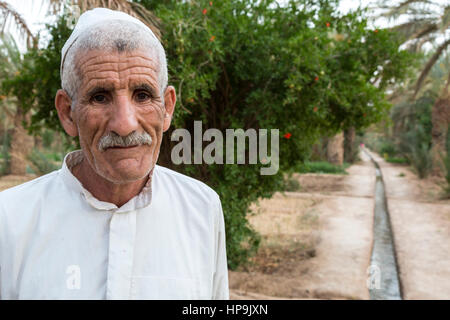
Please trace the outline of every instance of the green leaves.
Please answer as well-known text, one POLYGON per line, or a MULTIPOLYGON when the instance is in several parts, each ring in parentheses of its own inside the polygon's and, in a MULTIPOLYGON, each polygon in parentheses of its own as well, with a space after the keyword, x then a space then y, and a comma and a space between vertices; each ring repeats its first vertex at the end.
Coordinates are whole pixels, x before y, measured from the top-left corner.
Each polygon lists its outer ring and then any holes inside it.
MULTIPOLYGON (((273 0, 239 0, 217 1, 171 1, 141 0, 135 1, 153 12, 161 21, 163 44, 166 50, 169 70, 169 82, 177 89, 178 101, 172 127, 193 130, 193 120, 203 120, 203 129, 216 128, 223 132, 229 128, 279 129, 281 134, 290 133, 290 139, 280 138, 280 171, 274 176, 260 176, 260 165, 193 165, 175 166, 170 161, 170 130, 165 136, 159 160, 161 164, 204 181, 215 189, 221 197, 225 216, 229 265, 235 267, 244 262, 257 248, 259 238, 248 224, 246 217, 250 204, 261 198, 269 197, 283 186, 283 174, 308 157, 311 147, 318 137, 351 127, 363 128, 385 116, 390 108, 383 95, 387 85, 404 77, 412 58, 398 48, 400 43, 392 31, 368 29, 364 11, 357 11, 341 16, 336 9, 337 1, 290 0, 284 7, 273 0)), ((56 25, 48 27, 52 37, 48 48, 28 53, 21 70, 21 75, 7 82, 11 94, 26 98, 34 112, 31 129, 36 132, 45 127, 61 129, 55 110, 53 100, 60 83, 59 75, 60 49, 70 34, 63 16, 56 25)))

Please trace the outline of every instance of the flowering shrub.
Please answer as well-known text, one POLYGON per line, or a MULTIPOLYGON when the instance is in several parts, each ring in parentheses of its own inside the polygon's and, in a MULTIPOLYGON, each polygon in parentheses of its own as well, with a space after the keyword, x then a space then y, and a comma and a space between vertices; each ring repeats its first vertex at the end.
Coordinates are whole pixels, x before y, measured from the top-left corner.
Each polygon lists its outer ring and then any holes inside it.
MULTIPOLYGON (((159 17, 169 66, 169 82, 177 89, 178 101, 172 128, 165 135, 159 159, 160 164, 202 180, 215 189, 221 197, 225 218, 229 267, 234 268, 246 261, 249 255, 257 249, 259 237, 246 222, 250 204, 260 198, 270 197, 274 192, 283 188, 283 174, 307 158, 312 144, 322 135, 334 133, 349 127, 364 128, 385 116, 389 107, 383 93, 387 86, 404 78, 412 57, 404 51, 399 50, 399 42, 395 34, 387 30, 370 30, 362 10, 340 16, 334 1, 293 0, 283 7, 272 0, 183 1, 136 0, 159 17), (280 168, 277 175, 260 176, 260 168, 264 165, 225 164, 174 165, 170 159, 171 149, 175 143, 170 140, 171 130, 182 127, 192 132, 194 120, 202 120, 203 129, 216 128, 222 131, 229 128, 279 129, 282 136, 280 140, 280 168)), ((37 133, 44 127, 60 129, 53 101, 56 91, 59 87, 59 68, 60 50, 70 32, 63 16, 57 25, 50 27, 51 40, 48 48, 32 52, 25 58, 29 61, 18 76, 3 84, 9 95, 21 94, 25 104, 34 110, 31 129, 37 133)))

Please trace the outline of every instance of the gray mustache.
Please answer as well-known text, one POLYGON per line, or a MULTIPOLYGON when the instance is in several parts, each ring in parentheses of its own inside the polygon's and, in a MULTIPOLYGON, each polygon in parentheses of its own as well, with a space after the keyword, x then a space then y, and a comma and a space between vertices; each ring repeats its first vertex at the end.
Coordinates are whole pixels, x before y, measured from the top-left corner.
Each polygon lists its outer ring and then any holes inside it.
POLYGON ((124 137, 114 132, 110 132, 100 138, 98 145, 99 151, 103 151, 111 147, 126 147, 146 144, 151 146, 152 138, 147 132, 141 133, 134 131, 128 135, 124 137))

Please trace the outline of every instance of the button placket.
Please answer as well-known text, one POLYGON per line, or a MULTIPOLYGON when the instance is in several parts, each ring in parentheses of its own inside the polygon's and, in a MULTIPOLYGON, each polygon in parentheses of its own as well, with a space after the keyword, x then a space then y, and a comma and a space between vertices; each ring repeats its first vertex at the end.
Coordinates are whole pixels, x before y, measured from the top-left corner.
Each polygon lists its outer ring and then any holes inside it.
POLYGON ((108 264, 107 287, 107 299, 129 299, 131 294, 132 287, 131 285, 133 261, 134 257, 134 248, 136 229, 136 212, 134 211, 124 213, 113 213, 110 223, 109 240, 109 257, 108 264))

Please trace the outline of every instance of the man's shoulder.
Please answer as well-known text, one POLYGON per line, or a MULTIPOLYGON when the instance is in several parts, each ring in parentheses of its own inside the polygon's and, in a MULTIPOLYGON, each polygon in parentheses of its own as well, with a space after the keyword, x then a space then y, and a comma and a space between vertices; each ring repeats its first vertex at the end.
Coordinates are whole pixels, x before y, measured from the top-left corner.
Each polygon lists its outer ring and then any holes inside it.
POLYGON ((188 192, 199 195, 199 196, 208 197, 209 200, 219 200, 219 196, 216 191, 215 191, 205 183, 201 181, 162 166, 156 165, 155 169, 158 176, 163 180, 170 180, 173 184, 178 185, 183 192, 188 192))
POLYGON ((19 201, 25 204, 30 197, 41 196, 43 195, 38 192, 41 189, 45 189, 50 183, 54 181, 58 174, 58 170, 57 170, 29 181, 7 189, 0 192, 0 203, 2 206, 6 203, 12 203, 15 201, 19 201))

